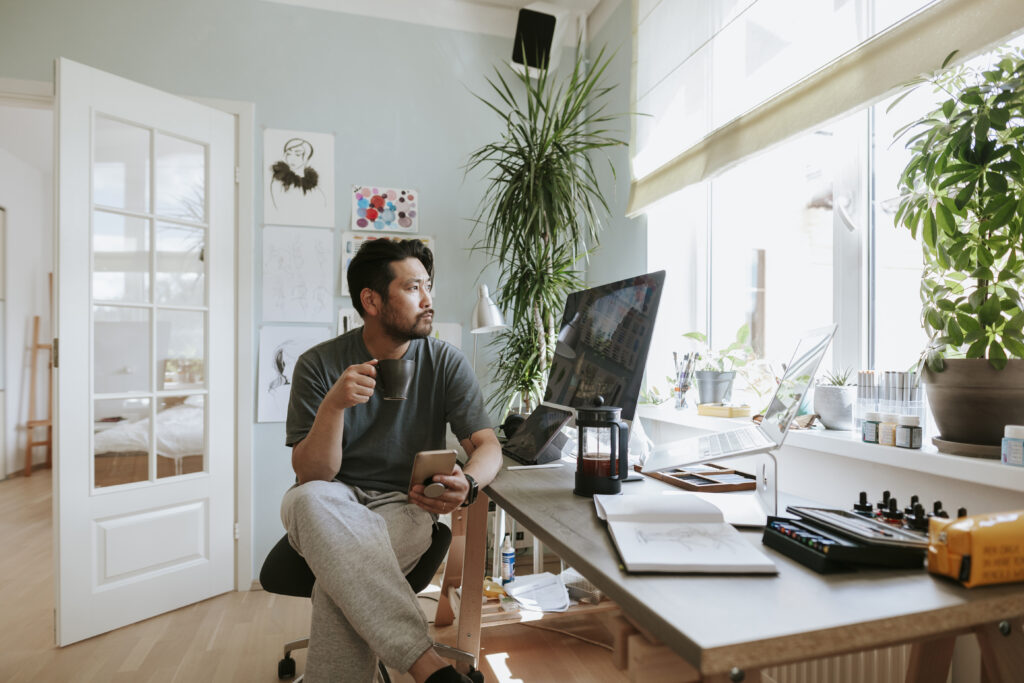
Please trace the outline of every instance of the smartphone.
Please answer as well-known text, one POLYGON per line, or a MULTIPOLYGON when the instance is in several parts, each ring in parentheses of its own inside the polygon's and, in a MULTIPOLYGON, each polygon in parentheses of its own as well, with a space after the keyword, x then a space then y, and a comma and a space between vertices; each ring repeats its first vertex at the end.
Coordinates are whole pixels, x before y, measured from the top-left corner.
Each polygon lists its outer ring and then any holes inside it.
POLYGON ((445 450, 421 451, 415 455, 409 487, 410 492, 414 484, 425 484, 424 495, 429 498, 436 498, 443 494, 445 487, 438 482, 432 482, 432 477, 437 474, 450 475, 455 467, 457 452, 451 448, 445 450))

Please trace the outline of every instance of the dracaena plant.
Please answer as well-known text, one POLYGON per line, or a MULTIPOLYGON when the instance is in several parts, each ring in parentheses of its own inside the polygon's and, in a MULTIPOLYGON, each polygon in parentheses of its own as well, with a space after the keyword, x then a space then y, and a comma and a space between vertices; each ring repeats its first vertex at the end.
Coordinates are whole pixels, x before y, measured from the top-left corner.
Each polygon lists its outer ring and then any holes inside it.
POLYGON ((606 113, 604 99, 614 88, 602 85, 602 78, 611 58, 602 49, 590 67, 580 48, 571 73, 562 78, 543 69, 535 79, 523 72, 508 80, 499 70, 489 82, 492 99, 476 96, 505 122, 500 138, 477 149, 469 158, 466 170, 483 169, 488 181, 473 228, 481 233, 474 247, 486 253, 499 268, 497 304, 509 314, 510 327, 499 333, 491 344, 499 350, 494 368, 495 389, 488 403, 504 411, 516 403, 526 412, 540 400, 554 351, 560 318, 566 295, 581 286, 579 263, 597 243, 602 219, 608 212, 604 189, 598 183, 592 156, 596 151, 626 144, 609 127, 623 116, 606 113))
POLYGON ((1010 358, 1024 358, 1024 305, 1024 241, 1021 222, 1024 217, 1024 51, 1014 49, 1000 51, 986 66, 964 65, 946 68, 956 52, 949 55, 938 72, 908 84, 908 91, 891 105, 890 109, 913 89, 930 84, 941 98, 935 109, 899 130, 896 137, 908 136, 905 145, 912 155, 899 180, 900 200, 895 222, 920 238, 924 257, 924 270, 920 286, 922 322, 931 340, 926 353, 930 368, 941 371, 944 357, 986 358, 993 367, 1001 370, 1010 358))

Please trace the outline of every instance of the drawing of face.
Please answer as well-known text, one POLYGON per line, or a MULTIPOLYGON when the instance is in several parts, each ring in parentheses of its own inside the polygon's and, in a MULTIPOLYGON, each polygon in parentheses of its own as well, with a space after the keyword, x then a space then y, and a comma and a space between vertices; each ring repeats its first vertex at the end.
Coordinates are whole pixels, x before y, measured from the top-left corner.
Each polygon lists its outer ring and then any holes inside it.
POLYGON ((303 175, 306 167, 313 153, 312 145, 308 141, 298 138, 294 138, 285 143, 284 149, 284 161, 289 167, 291 171, 297 175, 303 175))

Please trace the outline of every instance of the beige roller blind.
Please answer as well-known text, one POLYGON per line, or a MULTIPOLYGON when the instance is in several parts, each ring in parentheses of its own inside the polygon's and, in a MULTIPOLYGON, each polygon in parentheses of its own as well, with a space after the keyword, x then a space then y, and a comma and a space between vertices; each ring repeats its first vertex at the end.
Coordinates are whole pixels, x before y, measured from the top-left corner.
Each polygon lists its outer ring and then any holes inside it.
MULTIPOLYGON (((937 68, 952 49, 959 49, 959 60, 1012 38, 1024 28, 1024 0, 943 0, 933 3, 861 43, 763 103, 717 127, 708 125, 708 135, 671 150, 673 124, 690 127, 714 120, 715 91, 729 87, 724 83, 704 83, 704 100, 713 102, 711 106, 702 105, 697 75, 714 76, 715 41, 756 9, 759 2, 736 3, 732 16, 724 16, 705 24, 707 35, 694 38, 700 47, 687 54, 688 60, 703 59, 706 64, 685 74, 685 63, 672 71, 663 65, 653 74, 643 71, 657 51, 644 44, 644 22, 651 22, 659 7, 638 1, 635 13, 634 109, 643 114, 645 102, 659 113, 639 119, 633 130, 632 151, 634 178, 627 215, 636 216, 653 203, 686 186, 707 179, 752 154, 830 120, 877 101, 917 75, 937 68), (687 120, 686 91, 703 121, 687 120), (658 155, 668 160, 650 168, 658 155), (657 90, 666 88, 674 93, 657 95, 657 90)), ((745 38, 757 41, 759 34, 746 26, 745 38)), ((771 40, 761 38, 761 44, 771 46, 771 40)))

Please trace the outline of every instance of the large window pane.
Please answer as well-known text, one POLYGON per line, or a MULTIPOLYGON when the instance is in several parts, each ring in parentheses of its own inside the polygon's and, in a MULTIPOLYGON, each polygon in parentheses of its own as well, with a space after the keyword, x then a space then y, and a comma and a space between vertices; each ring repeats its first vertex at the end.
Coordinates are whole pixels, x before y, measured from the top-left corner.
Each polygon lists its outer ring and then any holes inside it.
POLYGON ((797 139, 747 161, 711 182, 711 345, 717 349, 729 345, 742 325, 750 326, 751 343, 758 356, 775 361, 789 359, 794 336, 801 331, 833 322, 833 151, 836 141, 832 129, 823 129, 797 139))
POLYGON ((98 210, 94 212, 93 227, 93 300, 139 303, 149 303, 150 258, 149 251, 149 220, 98 210))
POLYGON ((96 488, 149 480, 150 426, 150 398, 132 398, 128 399, 103 399, 94 401, 94 480, 96 488))
POLYGON ((98 115, 95 119, 95 138, 93 176, 93 200, 95 204, 139 212, 149 212, 150 201, 150 130, 98 115))

